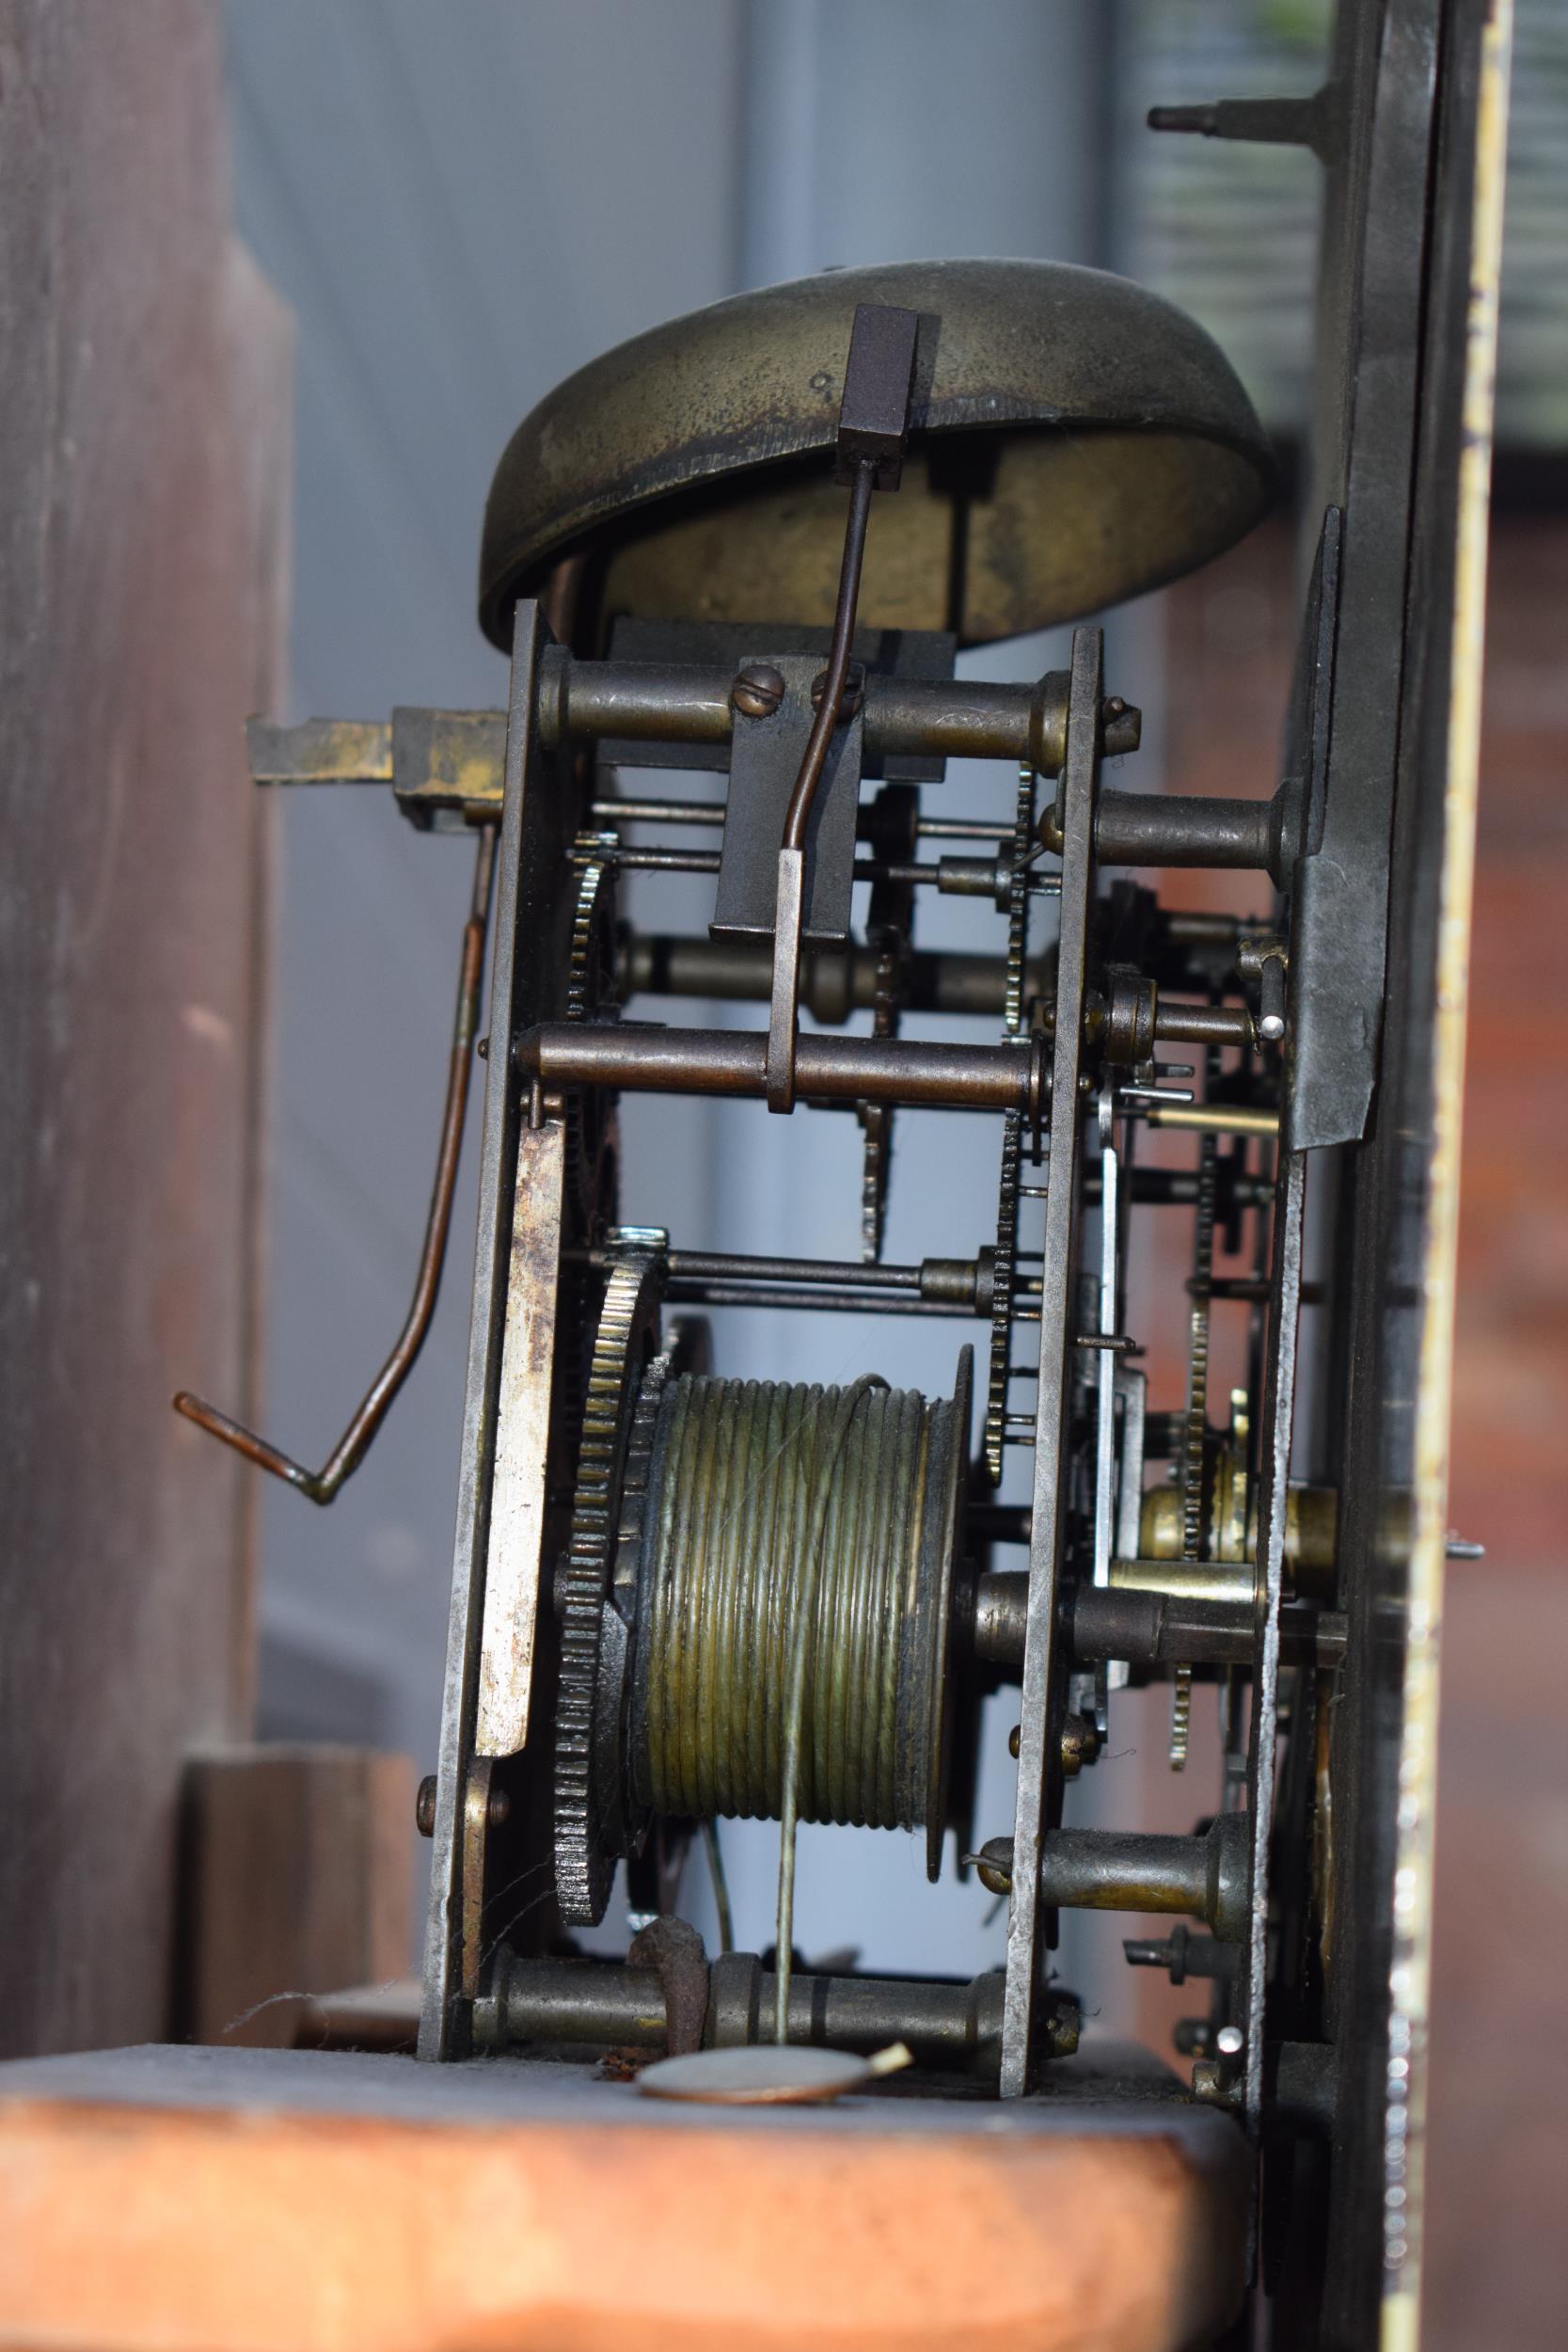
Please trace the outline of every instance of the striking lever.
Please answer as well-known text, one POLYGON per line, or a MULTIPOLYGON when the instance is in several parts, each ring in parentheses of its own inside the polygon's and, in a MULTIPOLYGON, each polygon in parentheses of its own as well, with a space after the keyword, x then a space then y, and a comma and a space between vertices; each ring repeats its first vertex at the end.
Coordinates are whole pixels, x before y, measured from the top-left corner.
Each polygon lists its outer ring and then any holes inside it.
POLYGON ((911 394, 919 318, 915 312, 883 305, 861 304, 856 308, 837 427, 837 479, 851 490, 832 642, 821 699, 786 813, 778 867, 772 983, 766 1067, 768 1109, 786 1113, 794 1107, 796 1042, 809 819, 835 729, 848 673, 872 491, 898 487, 911 394))

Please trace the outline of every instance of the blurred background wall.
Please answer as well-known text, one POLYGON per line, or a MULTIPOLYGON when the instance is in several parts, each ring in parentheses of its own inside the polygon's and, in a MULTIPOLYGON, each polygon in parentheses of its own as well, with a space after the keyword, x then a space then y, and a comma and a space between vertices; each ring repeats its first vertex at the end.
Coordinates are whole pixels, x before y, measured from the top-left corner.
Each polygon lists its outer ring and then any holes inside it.
MULTIPOLYGON (((1150 102, 1312 89, 1321 72, 1326 9, 1318 0, 227 0, 238 222, 299 321, 291 716, 381 714, 395 702, 499 705, 505 675, 471 619, 480 516, 490 470, 517 418, 562 375, 627 334, 740 287, 832 264, 925 253, 1016 252, 1098 262, 1149 279, 1205 318, 1287 445, 1303 420, 1318 167, 1305 153, 1151 137, 1140 125, 1150 102)), ((1567 574, 1568 323, 1559 264, 1568 197, 1568 26, 1552 0, 1521 0, 1517 36, 1454 1451, 1453 1519, 1489 1556, 1451 1571, 1443 1760, 1429 2342, 1556 2342, 1528 2283, 1564 2158, 1520 2125, 1531 2077, 1563 2041, 1545 1955, 1568 1928, 1560 1685, 1568 1625, 1557 1553, 1568 1502, 1568 1235, 1562 1030, 1568 932, 1560 918, 1568 698, 1558 653, 1567 574), (1531 1889, 1532 1932, 1497 1933, 1522 1885, 1531 1889)), ((277 983, 266 1429, 293 1452, 323 1454, 401 1320, 423 1218, 468 862, 457 846, 408 834, 378 796, 323 796, 285 811, 277 983)), ((460 1229, 436 1331, 385 1440, 328 1515, 270 1486, 262 1496, 261 1723, 265 1733, 370 1739, 432 1756, 446 1608, 469 1244, 460 1229)), ((1269 784, 1295 610, 1290 525, 1283 517, 1201 578, 1114 619, 1111 680, 1146 708, 1146 749, 1117 782, 1254 791, 1269 784)), ((756 1240, 759 1215, 781 1248, 847 1249, 859 1141, 849 1121, 802 1117, 782 1136, 751 1105, 682 1116, 641 1104, 629 1116, 630 1212, 721 1248, 756 1240)), ((801 1942, 855 1942, 871 1962, 908 1952, 914 1919, 927 1965, 972 1968, 991 1949, 974 1892, 928 1903, 902 1840, 859 1840, 851 1857, 816 1832, 801 1855, 801 1942)), ((832 1378, 877 1360, 866 1327, 729 1315, 718 1334, 726 1366, 832 1378)), ((923 1191, 957 1187, 984 1231, 995 1181, 988 1153, 930 1121, 906 1120, 889 1250, 917 1252, 923 1191)), ((773 1833, 726 1834, 744 1939, 766 1937, 773 1833)), ((1154 1720, 1139 1749, 1100 1767, 1092 1798, 1116 1811, 1134 1780, 1170 1804, 1154 1720)), ((899 1375, 944 1390, 950 1351, 925 1336, 899 1375)), ((982 667, 1032 675, 1053 656, 1039 642, 983 657, 982 667)), ((1127 1978, 1110 1975, 1105 2023, 1133 2017, 1127 1978)))

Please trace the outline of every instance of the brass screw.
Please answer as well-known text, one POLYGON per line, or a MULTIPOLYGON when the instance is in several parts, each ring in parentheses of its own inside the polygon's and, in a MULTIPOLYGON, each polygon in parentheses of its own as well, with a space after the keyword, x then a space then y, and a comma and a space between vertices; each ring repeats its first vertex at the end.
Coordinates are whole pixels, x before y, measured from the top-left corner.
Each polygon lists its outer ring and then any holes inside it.
POLYGON ((1240 2105, 1240 2084, 1230 2065, 1224 2058, 1206 2058, 1196 2060, 1192 2070, 1192 2090, 1194 2098, 1201 2102, 1231 2106, 1240 2105))
POLYGON ((1011 1892, 1012 1839, 1005 1837, 991 1840, 978 1852, 963 1856, 966 1863, 975 1867, 981 1885, 993 1895, 1006 1896, 1011 1892))
MULTIPOLYGON (((863 698, 863 677, 851 669, 840 701, 837 717, 841 723, 847 722, 859 711, 863 698)), ((828 673, 825 668, 814 678, 811 689, 811 700, 814 710, 819 710, 828 682, 828 673)))
POLYGON ((1045 2026, 1051 2057, 1061 2058, 1073 2056, 1079 2048, 1082 2022, 1082 2010, 1077 2001, 1068 1996, 1062 1996, 1053 2003, 1045 2026))
MULTIPOLYGON (((436 1774, 424 1775, 419 1785, 416 1800, 415 1818, 419 1834, 426 1837, 433 1836, 436 1820, 437 1787, 436 1774)), ((487 1825, 493 1829, 502 1826, 510 1817, 513 1804, 510 1796, 503 1788, 496 1788, 489 1794, 486 1810, 487 1825)))
POLYGON ((755 718, 768 717, 780 707, 785 692, 785 682, 781 673, 771 665, 752 662, 740 670, 733 682, 730 697, 732 707, 737 713, 755 718))
MULTIPOLYGON (((1061 1768, 1065 1778, 1076 1777, 1084 1764, 1092 1762, 1099 1754, 1100 1744, 1099 1735, 1092 1723, 1079 1715, 1069 1715, 1064 1723, 1061 1743, 1061 1768)), ((1010 1755, 1016 1760, 1020 1754, 1022 1725, 1015 1725, 1009 1735, 1008 1745, 1010 1755)))
POLYGON ((1069 1714, 1065 1718, 1061 1739, 1061 1768, 1065 1778, 1075 1778, 1085 1764, 1092 1763, 1099 1755, 1101 1742, 1098 1731, 1093 1722, 1079 1714, 1069 1714))

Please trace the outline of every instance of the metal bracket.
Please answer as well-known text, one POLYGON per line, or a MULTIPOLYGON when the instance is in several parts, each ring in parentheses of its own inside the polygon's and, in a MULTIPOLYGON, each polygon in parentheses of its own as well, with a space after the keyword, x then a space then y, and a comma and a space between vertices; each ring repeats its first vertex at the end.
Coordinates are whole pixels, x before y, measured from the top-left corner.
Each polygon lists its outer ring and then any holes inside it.
POLYGON ((1075 631, 1061 804, 1063 837, 1057 995, 1040 1302, 1040 1342, 1029 1563, 1028 1615, 1022 1679, 1019 1762, 1007 1941, 1000 2086, 1003 2097, 1019 2097, 1027 2090, 1039 1983, 1039 1865, 1043 1833, 1060 1792, 1060 1677, 1056 1671, 1057 1604, 1065 1519, 1065 1440, 1069 1397, 1069 1333, 1077 1218, 1084 1002, 1094 867, 1093 829, 1101 748, 1102 631, 1084 627, 1075 631))

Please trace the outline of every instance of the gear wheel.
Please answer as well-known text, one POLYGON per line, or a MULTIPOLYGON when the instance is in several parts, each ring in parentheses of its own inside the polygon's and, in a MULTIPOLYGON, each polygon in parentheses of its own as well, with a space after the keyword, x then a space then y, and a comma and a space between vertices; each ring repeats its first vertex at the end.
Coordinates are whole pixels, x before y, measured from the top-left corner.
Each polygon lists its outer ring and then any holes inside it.
MULTIPOLYGON (((863 1102, 856 1106, 863 1136, 861 1251, 863 1263, 878 1263, 882 1252, 894 1137, 894 1112, 892 1104, 863 1102)), ((874 943, 878 950, 872 1035, 880 1040, 897 1035, 902 975, 902 938, 898 931, 890 928, 880 932, 874 943)))
POLYGON ((1023 1025, 1029 905, 1029 883, 1033 847, 1035 772, 1027 764, 1021 769, 1011 858, 1004 1022, 1006 1035, 1020 1035, 1023 1025))
MULTIPOLYGON (((566 977, 564 1011, 566 1020, 587 1022, 613 1017, 617 1009, 614 975, 615 836, 590 833, 578 835, 572 853, 578 882, 566 977)), ((615 1124, 612 1104, 597 1090, 574 1089, 567 1097, 568 1178, 580 1230, 592 1240, 614 1216, 615 1124)))
POLYGON ((1000 1485, 1004 1462, 1011 1360, 1014 1284, 1022 1160, 1022 1115, 1014 1109, 1005 1116, 996 1240, 991 1262, 991 1320, 987 1402, 984 1428, 984 1455, 987 1474, 992 1486, 1000 1485))
POLYGON ((561 1648, 555 1726, 554 1844, 557 1901, 563 1921, 572 1925, 594 1925, 603 1917, 622 1841, 607 1836, 602 1771, 595 1772, 596 1734, 600 1729, 606 1614, 613 1615, 623 1479, 636 1429, 643 1375, 657 1354, 664 1262, 657 1246, 614 1244, 615 1261, 607 1284, 591 1360, 582 1420, 570 1541, 560 1582, 561 1648))
MULTIPOLYGON (((1211 1134, 1201 1138, 1198 1173, 1193 1289, 1190 1317, 1188 1393, 1181 1460, 1183 1558, 1196 1563, 1202 1555, 1207 1445, 1211 1305, 1217 1197, 1217 1139, 1211 1134)), ((1188 1753, 1193 1679, 1192 1664, 1183 1662, 1174 1667, 1168 1762, 1174 1772, 1184 1768, 1188 1753)))
MULTIPOLYGON (((999 1193, 997 1233, 991 1266, 991 1326, 984 1441, 985 1467, 992 1486, 1000 1484, 1003 1471, 1011 1364, 1014 1288, 1022 1167, 1022 1118, 1017 1111, 1006 1115, 999 1193)), ((1028 766, 1021 767, 1011 857, 1012 880, 1008 912, 1004 1033, 1010 1038, 1020 1035, 1023 1027, 1029 904, 1028 872, 1032 852, 1036 771, 1028 766)))

